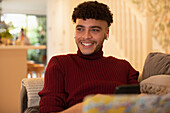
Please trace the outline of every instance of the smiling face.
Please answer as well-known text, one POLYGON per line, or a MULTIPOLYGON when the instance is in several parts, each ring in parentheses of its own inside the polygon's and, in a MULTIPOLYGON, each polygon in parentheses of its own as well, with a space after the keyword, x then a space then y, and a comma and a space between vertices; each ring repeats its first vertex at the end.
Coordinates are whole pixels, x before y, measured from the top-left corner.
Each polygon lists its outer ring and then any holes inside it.
POLYGON ((107 34, 108 36, 109 31, 108 27, 107 22, 103 20, 89 19, 84 20, 82 19, 78 19, 77 18, 76 23, 75 40, 77 45, 80 50, 82 54, 87 55, 88 55, 98 52, 103 45, 104 39, 106 39, 107 34))

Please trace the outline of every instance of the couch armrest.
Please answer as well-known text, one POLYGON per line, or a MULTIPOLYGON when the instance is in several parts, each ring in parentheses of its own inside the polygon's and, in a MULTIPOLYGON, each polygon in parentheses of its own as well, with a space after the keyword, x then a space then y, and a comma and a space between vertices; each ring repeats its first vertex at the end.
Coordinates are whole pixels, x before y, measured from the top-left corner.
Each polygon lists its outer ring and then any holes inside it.
POLYGON ((22 113, 24 113, 25 109, 26 111, 28 99, 27 98, 27 92, 25 86, 22 85, 20 95, 20 106, 21 110, 20 108, 21 112, 22 113))

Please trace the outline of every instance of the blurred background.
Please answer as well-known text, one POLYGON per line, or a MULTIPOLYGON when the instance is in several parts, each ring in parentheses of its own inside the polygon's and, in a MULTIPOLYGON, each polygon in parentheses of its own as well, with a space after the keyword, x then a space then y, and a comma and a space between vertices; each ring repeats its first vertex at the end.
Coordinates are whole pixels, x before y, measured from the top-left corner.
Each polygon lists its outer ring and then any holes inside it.
MULTIPOLYGON (((72 12, 74 7, 86 0, 1 0, 0 8, 1 22, 5 22, 8 27, 9 31, 12 35, 15 40, 19 35, 21 28, 24 28, 26 36, 29 38, 31 45, 47 45, 47 49, 43 50, 29 50, 27 60, 33 60, 38 63, 42 63, 46 64, 52 56, 60 54, 76 53, 77 49, 76 45, 74 42, 74 25, 71 19, 72 12)), ((165 52, 169 53, 170 49, 170 1, 168 0, 106 0, 97 0, 100 2, 107 3, 113 13, 114 22, 110 28, 110 33, 109 40, 104 43, 104 55, 109 56, 113 56, 126 59, 133 64, 135 62, 132 60, 139 60, 141 59, 136 59, 134 55, 133 58, 129 58, 128 54, 133 54, 137 54, 130 51, 134 48, 138 46, 143 41, 148 40, 147 44, 140 47, 144 49, 146 45, 148 50, 147 50, 146 54, 142 49, 135 50, 144 52, 143 59, 145 59, 147 53, 154 51, 165 52), (143 21, 144 26, 138 25, 145 29, 149 31, 144 33, 139 34, 141 30, 134 27, 135 31, 133 29, 132 23, 136 21, 135 18, 144 18, 138 21, 143 21), (130 38, 137 35, 143 35, 143 34, 147 36, 142 36, 140 42, 136 43, 134 42, 133 47, 126 47, 126 43, 129 41, 137 41, 136 39, 130 38), (135 12, 140 13, 134 16, 130 17, 129 11, 132 10, 131 12, 135 12), (127 36, 126 32, 129 32, 129 39, 123 39, 127 36), (131 7, 130 9, 126 8, 127 4, 131 7), (136 34, 131 33, 132 31, 136 32, 136 34), (127 24, 131 21, 131 25, 127 24), (130 18, 129 22, 125 22, 129 20, 130 18), (128 25, 128 29, 126 26, 128 25)), ((137 69, 141 70, 142 65, 144 60, 142 60, 139 68, 134 65, 137 69)))
MULTIPOLYGON (((44 0, 35 0, 37 1, 29 0, 30 1, 26 0, 1 0, 0 10, 1 22, 5 22, 6 26, 7 25, 9 32, 12 36, 12 39, 10 40, 16 40, 20 37, 20 33, 22 28, 24 29, 24 33, 29 39, 31 45, 46 45, 46 1, 44 0)), ((28 50, 27 53, 27 60, 32 60, 36 62, 34 63, 42 63, 46 64, 46 49, 44 50, 35 49, 33 50, 28 50)))

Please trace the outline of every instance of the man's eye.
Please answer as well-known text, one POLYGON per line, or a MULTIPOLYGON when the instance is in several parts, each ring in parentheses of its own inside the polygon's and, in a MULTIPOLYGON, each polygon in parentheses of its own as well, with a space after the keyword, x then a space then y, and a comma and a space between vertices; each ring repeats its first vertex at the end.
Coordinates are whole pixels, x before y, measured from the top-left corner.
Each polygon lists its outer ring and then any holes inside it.
POLYGON ((82 28, 78 28, 75 30, 79 31, 83 31, 83 29, 82 28))
POLYGON ((93 32, 99 32, 101 30, 96 29, 92 29, 93 32))

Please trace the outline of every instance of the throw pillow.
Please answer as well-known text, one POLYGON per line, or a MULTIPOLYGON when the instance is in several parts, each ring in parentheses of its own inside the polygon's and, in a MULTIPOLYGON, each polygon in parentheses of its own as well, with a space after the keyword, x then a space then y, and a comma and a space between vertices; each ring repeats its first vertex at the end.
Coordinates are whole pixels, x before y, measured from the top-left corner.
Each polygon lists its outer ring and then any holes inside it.
POLYGON ((146 79, 140 82, 140 89, 141 93, 154 94, 161 95, 170 93, 170 83, 169 85, 170 80, 170 76, 168 75, 156 75, 158 76, 153 76, 146 79))
POLYGON ((28 109, 30 107, 39 106, 40 96, 39 98, 38 92, 42 90, 44 85, 44 78, 24 78, 22 81, 22 85, 26 87, 28 100, 28 109))

